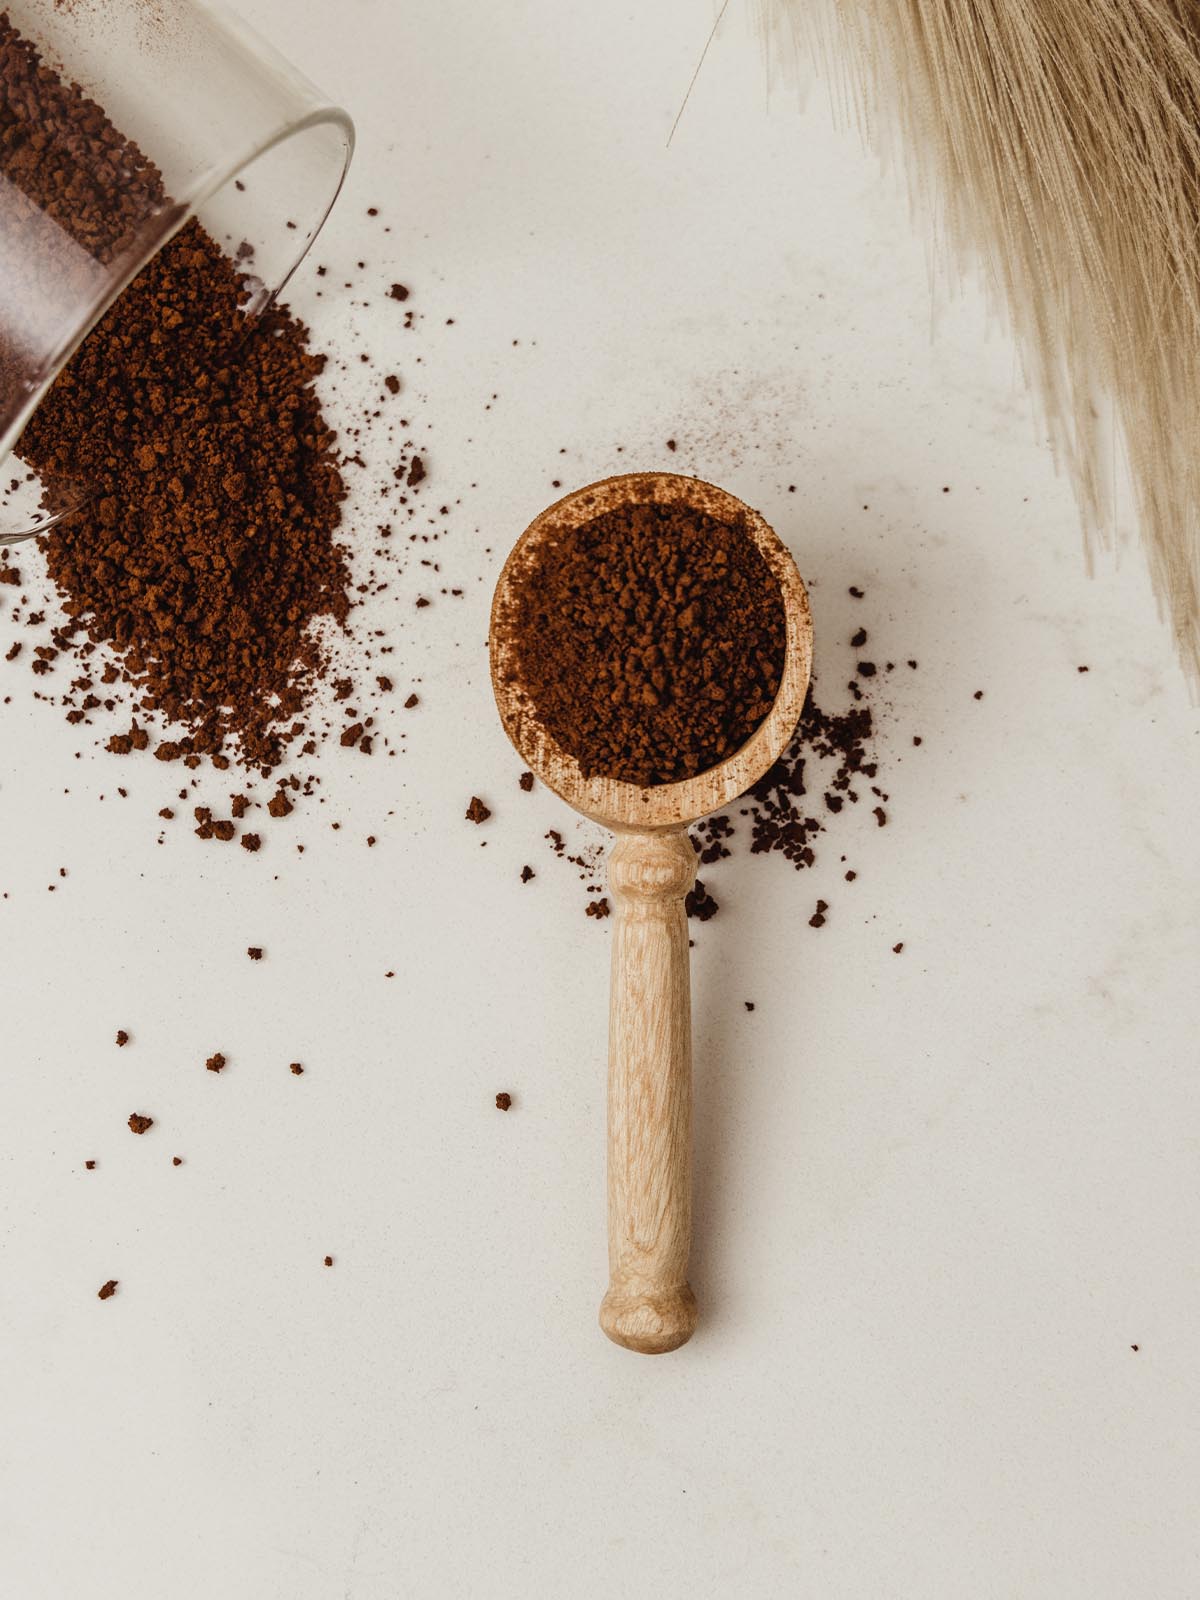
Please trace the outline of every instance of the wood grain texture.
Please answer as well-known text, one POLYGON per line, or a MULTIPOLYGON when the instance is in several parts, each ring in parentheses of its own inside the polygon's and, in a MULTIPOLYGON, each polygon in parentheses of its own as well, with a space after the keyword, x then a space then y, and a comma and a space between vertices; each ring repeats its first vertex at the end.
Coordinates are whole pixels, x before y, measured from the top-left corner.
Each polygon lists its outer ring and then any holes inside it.
POLYGON ((696 857, 687 832, 680 830, 620 836, 610 856, 609 877, 615 912, 611 974, 608 1095, 608 1217, 610 1285, 600 1310, 601 1327, 614 1342, 643 1353, 663 1353, 684 1344, 696 1326, 697 1306, 686 1276, 691 1237, 692 1067, 688 936, 684 900, 696 877, 696 857))

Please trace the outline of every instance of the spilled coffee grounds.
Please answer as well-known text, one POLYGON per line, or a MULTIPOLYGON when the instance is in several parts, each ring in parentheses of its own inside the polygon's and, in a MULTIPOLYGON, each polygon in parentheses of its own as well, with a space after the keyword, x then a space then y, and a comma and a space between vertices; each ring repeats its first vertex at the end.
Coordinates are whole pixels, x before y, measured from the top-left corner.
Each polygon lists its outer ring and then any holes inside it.
MULTIPOLYGON (((242 276, 218 245, 193 220, 161 250, 90 335, 28 424, 19 449, 40 478, 49 511, 75 503, 80 482, 90 487, 89 500, 41 542, 66 618, 39 659, 51 666, 60 651, 72 651, 85 663, 101 644, 117 655, 100 684, 119 678, 137 690, 137 707, 177 726, 179 736, 157 743, 159 760, 232 755, 265 773, 277 765, 287 744, 307 732, 302 719, 313 681, 324 669, 314 626, 324 617, 343 624, 349 609, 347 564, 335 537, 344 487, 313 385, 324 359, 309 352, 305 327, 278 306, 248 323, 242 276)), ((135 721, 109 744, 117 754, 148 747, 148 732, 135 721)), ((85 673, 77 684, 80 710, 102 703, 103 691, 85 673)))
POLYGON ((745 529, 684 506, 642 504, 618 508, 542 544, 529 561, 509 616, 502 620, 516 678, 544 727, 578 762, 584 778, 602 774, 641 786, 681 781, 715 766, 739 748, 768 714, 781 680, 786 644, 783 602, 775 578, 745 529))

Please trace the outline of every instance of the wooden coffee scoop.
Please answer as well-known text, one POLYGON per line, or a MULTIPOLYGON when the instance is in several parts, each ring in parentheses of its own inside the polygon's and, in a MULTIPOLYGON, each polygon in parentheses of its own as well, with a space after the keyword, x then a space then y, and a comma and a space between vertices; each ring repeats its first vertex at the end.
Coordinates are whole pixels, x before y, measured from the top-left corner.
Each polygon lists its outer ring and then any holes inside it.
POLYGON ((575 491, 541 513, 517 542, 498 580, 491 617, 490 656, 494 694, 506 732, 529 768, 574 809, 618 833, 607 867, 615 914, 612 945, 608 1093, 608 1220, 610 1284, 600 1309, 600 1325, 612 1340, 636 1352, 663 1353, 684 1344, 694 1330, 698 1310, 687 1277, 691 1230, 691 1144, 692 1098, 689 948, 684 902, 696 879, 696 859, 687 826, 734 801, 764 774, 789 744, 803 708, 811 670, 812 632, 807 593, 790 554, 762 517, 727 492, 705 482, 671 474, 641 473, 610 478, 575 491), (786 655, 780 687, 769 714, 745 744, 722 763, 688 780, 645 788, 603 777, 582 778, 577 760, 542 727, 518 680, 504 624, 538 545, 623 505, 686 505, 725 523, 742 523, 779 583, 786 616, 786 655))

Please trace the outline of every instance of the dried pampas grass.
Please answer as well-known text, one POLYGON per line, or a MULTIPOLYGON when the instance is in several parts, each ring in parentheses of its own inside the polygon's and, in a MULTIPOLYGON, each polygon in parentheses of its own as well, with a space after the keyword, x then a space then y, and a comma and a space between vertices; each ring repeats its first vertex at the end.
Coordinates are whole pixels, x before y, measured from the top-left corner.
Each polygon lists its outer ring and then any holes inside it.
POLYGON ((901 135, 918 195, 935 203, 937 224, 964 258, 982 260, 1007 306, 1060 456, 1074 476, 1089 540, 1111 540, 1114 514, 1107 488, 1113 469, 1104 419, 1111 415, 1128 456, 1141 530, 1159 603, 1169 617, 1192 687, 1200 686, 1200 0, 757 0, 770 41, 841 56, 849 65, 855 104, 873 141, 901 135))

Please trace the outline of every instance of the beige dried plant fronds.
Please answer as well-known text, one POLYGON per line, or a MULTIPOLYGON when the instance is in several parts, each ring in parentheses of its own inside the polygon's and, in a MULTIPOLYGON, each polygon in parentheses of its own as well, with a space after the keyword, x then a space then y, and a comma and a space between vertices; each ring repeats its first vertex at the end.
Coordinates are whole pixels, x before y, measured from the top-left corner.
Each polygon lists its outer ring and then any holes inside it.
POLYGON ((1141 532, 1160 605, 1170 620, 1190 683, 1200 687, 1200 0, 754 0, 779 63, 788 65, 797 46, 848 66, 855 104, 870 140, 883 147, 898 135, 918 198, 932 205, 935 225, 962 261, 982 262, 1008 311, 1057 449, 1075 480, 1089 544, 1111 541, 1115 519, 1107 487, 1113 476, 1112 435, 1127 453, 1141 532))

